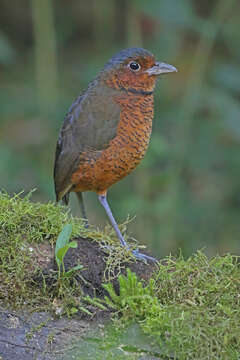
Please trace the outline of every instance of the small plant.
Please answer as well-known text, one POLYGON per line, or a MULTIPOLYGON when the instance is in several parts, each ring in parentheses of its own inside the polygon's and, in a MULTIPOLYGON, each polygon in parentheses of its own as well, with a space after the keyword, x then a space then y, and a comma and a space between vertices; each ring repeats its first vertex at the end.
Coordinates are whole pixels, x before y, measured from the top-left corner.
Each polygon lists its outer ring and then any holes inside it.
POLYGON ((141 317, 141 303, 153 303, 155 298, 154 295, 154 280, 150 278, 148 285, 144 287, 142 281, 138 280, 137 275, 127 268, 127 276, 120 275, 118 279, 119 283, 119 296, 116 292, 113 287, 112 283, 104 284, 103 287, 108 291, 110 298, 106 296, 105 298, 105 302, 108 306, 112 308, 120 311, 126 314, 128 314, 127 317, 131 318, 131 314, 138 317, 141 317))
POLYGON ((72 231, 72 224, 66 224, 63 228, 57 239, 55 249, 55 257, 58 268, 58 278, 59 280, 65 278, 70 277, 73 272, 79 270, 83 269, 83 265, 79 264, 75 266, 66 272, 65 270, 64 261, 64 257, 69 249, 72 248, 77 248, 77 242, 75 241, 69 241, 71 237, 72 231))

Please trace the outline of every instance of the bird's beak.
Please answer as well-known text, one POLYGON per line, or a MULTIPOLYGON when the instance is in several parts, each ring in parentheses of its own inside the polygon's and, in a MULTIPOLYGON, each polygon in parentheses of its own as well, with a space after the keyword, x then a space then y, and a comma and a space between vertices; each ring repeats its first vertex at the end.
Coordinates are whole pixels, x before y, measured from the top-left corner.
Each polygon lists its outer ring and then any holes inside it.
POLYGON ((145 71, 150 75, 159 75, 165 73, 173 72, 177 72, 178 71, 174 66, 161 62, 156 62, 154 66, 145 71))

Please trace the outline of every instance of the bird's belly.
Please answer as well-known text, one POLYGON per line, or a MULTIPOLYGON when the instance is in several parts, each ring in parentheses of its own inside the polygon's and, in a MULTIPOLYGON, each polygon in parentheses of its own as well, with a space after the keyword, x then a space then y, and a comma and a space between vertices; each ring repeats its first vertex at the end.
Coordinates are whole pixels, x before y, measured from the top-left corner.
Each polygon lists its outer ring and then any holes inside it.
POLYGON ((128 145, 114 144, 108 148, 108 151, 103 152, 99 160, 96 164, 95 168, 95 172, 97 179, 97 190, 100 191, 105 190, 112 185, 126 176, 133 171, 140 162, 144 156, 147 148, 148 142, 142 141, 141 144, 135 143, 129 143, 128 145))
POLYGON ((126 117, 123 109, 121 115, 121 119, 119 123, 116 137, 112 140, 106 148, 99 152, 87 152, 81 155, 82 159, 78 169, 72 176, 72 182, 75 186, 73 191, 86 191, 90 190, 100 193, 105 191, 112 185, 130 173, 139 163, 144 156, 148 146, 150 138, 152 126, 152 119, 153 115, 151 98, 150 100, 148 108, 144 108, 145 112, 143 117, 139 113, 132 111, 132 117, 129 115, 129 109, 125 109, 128 113, 126 117))
POLYGON ((98 192, 102 192, 109 188, 109 187, 129 174, 138 165, 145 154, 148 145, 149 139, 145 139, 140 142, 130 142, 124 145, 116 138, 107 149, 103 150, 97 159, 89 154, 85 156, 85 160, 83 159, 77 171, 72 175, 72 181, 75 186, 74 191, 87 191, 89 190, 98 192))

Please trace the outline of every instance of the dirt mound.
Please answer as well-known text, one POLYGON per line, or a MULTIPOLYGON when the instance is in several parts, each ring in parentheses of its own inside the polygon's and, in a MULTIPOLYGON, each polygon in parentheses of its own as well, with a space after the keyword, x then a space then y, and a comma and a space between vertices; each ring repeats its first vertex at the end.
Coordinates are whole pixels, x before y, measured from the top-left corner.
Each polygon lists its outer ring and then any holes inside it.
POLYGON ((140 279, 147 280, 150 278, 155 267, 154 263, 151 262, 147 263, 143 261, 136 261, 132 258, 131 261, 127 261, 109 265, 109 251, 99 246, 98 242, 91 239, 85 239, 80 237, 73 239, 78 242, 78 247, 75 249, 70 249, 65 256, 64 261, 66 271, 81 263, 84 267, 76 277, 82 287, 84 293, 91 296, 95 295, 101 297, 107 293, 105 291, 101 285, 109 279, 113 282, 114 287, 118 292, 118 286, 117 275, 122 274, 126 274, 126 269, 129 268, 134 272, 135 272, 140 279))

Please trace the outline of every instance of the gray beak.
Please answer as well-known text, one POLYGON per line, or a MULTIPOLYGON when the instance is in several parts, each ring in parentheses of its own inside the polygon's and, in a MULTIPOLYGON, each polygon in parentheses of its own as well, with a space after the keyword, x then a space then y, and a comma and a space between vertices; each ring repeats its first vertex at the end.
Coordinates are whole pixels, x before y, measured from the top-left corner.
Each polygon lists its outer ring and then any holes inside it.
POLYGON ((150 75, 159 75, 165 73, 173 72, 177 72, 178 71, 174 66, 161 62, 156 62, 154 66, 147 70, 145 71, 150 75))

